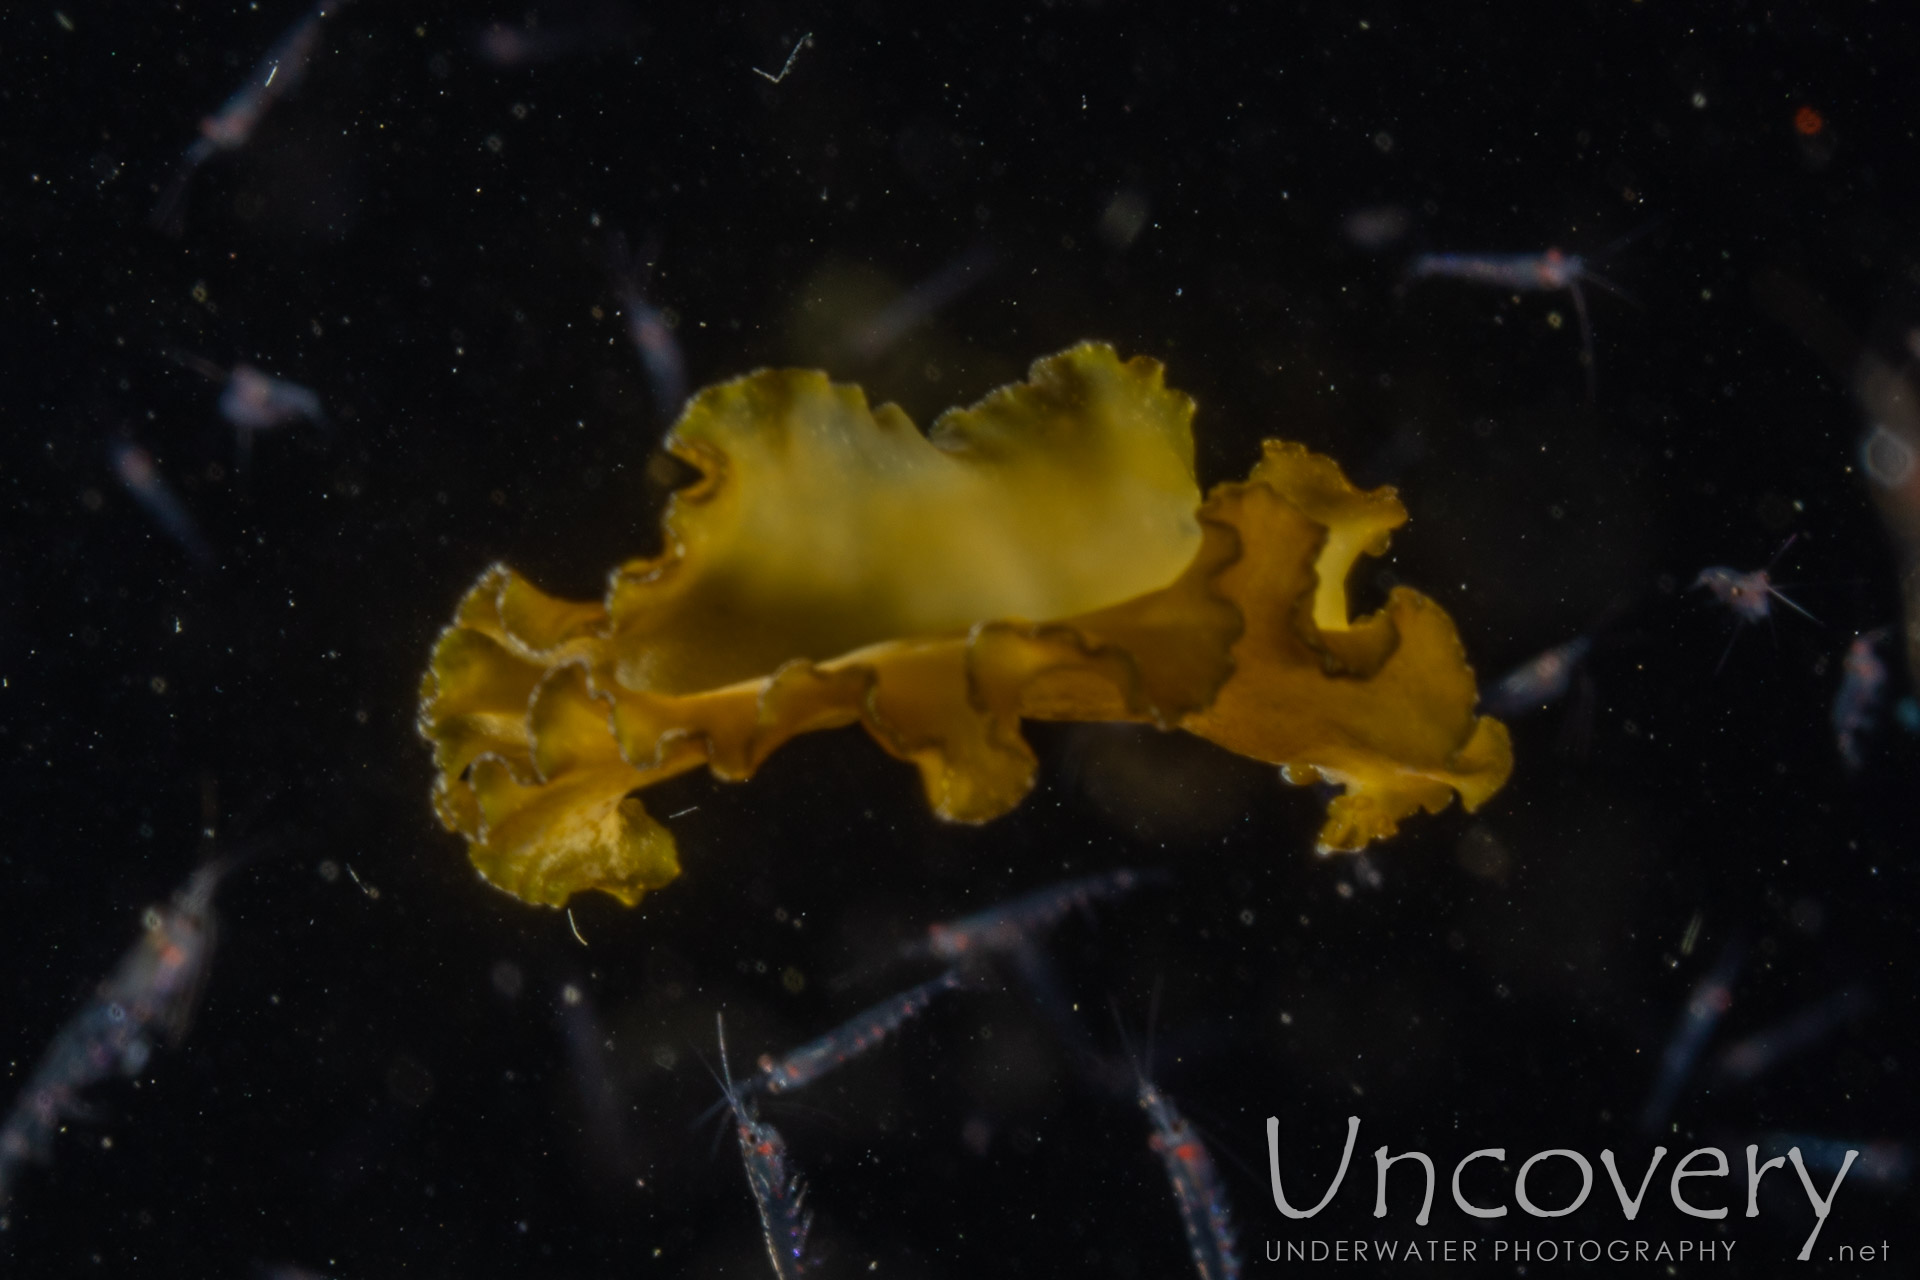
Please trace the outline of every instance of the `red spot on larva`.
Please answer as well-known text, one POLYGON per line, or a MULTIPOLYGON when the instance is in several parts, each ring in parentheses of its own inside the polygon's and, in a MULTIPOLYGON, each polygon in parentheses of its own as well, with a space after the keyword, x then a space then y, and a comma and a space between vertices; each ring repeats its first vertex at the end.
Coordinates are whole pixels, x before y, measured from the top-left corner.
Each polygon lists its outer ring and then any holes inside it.
POLYGON ((1801 136, 1812 137, 1822 132, 1825 125, 1823 115, 1810 105, 1803 105, 1796 112, 1794 118, 1794 127, 1801 136))

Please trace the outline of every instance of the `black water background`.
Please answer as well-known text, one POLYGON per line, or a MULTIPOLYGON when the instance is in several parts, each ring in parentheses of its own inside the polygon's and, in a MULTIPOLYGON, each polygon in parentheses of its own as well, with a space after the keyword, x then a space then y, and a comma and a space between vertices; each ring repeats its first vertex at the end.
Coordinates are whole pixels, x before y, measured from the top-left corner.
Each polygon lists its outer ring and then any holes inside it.
MULTIPOLYGON (((1912 743, 1886 732, 1863 779, 1842 772, 1825 719, 1845 639, 1896 617, 1891 559, 1852 465, 1862 426, 1842 384, 1750 297, 1763 269, 1792 271, 1892 353, 1914 318, 1913 29, 1892 12, 1605 4, 1482 10, 1054 7, 1001 15, 877 6, 640 12, 586 55, 525 70, 489 69, 473 53, 476 9, 370 2, 338 14, 307 84, 264 123, 254 148, 201 173, 178 241, 145 221, 191 132, 295 14, 269 3, 188 14, 10 10, 0 19, 6 367, 0 658, 4 807, 0 1056, 14 1081, 192 863, 209 779, 227 832, 289 845, 226 893, 222 952, 193 1036, 63 1138, 54 1164, 26 1182, 1 1242, 11 1274, 232 1274, 283 1261, 338 1275, 756 1275, 756 1229, 733 1154, 688 1127, 715 1092, 694 1057, 724 1004, 741 1054, 797 1042, 886 988, 833 996, 825 980, 927 923, 1073 871, 1167 865, 1178 888, 1068 926, 1055 947, 1092 1034, 1111 1044, 1109 994, 1139 1023, 1160 980, 1160 1077, 1256 1175, 1226 1173, 1247 1240, 1372 1233, 1369 1151, 1380 1141, 1453 1159, 1476 1147, 1646 1150, 1633 1124, 1686 994, 1736 935, 1754 948, 1715 1049, 1847 984, 1872 990, 1876 1011, 1749 1087, 1685 1090, 1668 1145, 1742 1144, 1772 1130, 1911 1141, 1912 743), (1117 730, 1035 729, 1046 780, 1019 813, 978 831, 932 821, 906 771, 851 732, 796 744, 744 788, 684 778, 648 799, 676 821, 688 875, 637 911, 583 902, 569 925, 482 886, 427 809, 428 761, 411 725, 425 652, 469 581, 501 557, 559 593, 591 595, 616 560, 647 551, 662 488, 646 465, 662 433, 601 265, 608 230, 659 237, 658 302, 673 309, 695 385, 771 362, 820 362, 925 420, 1089 335, 1158 357, 1198 401, 1202 480, 1239 476, 1269 433, 1303 440, 1404 493, 1414 516, 1386 567, 1448 607, 1482 673, 1502 671, 1628 600, 1598 657, 1590 747, 1563 755, 1559 712, 1519 724, 1515 783, 1481 816, 1425 819, 1370 857, 1382 885, 1310 853, 1319 802, 1203 745, 1117 730), (1602 267, 1639 305, 1597 295, 1599 404, 1587 409, 1570 307, 1445 283, 1400 288, 1407 251, 1598 249, 1642 232, 1602 267), (862 365, 833 344, 859 317, 828 287, 859 268, 904 288, 984 242, 998 267, 891 357, 862 365), (336 428, 261 437, 243 478, 208 385, 165 359, 166 346, 256 363, 318 389, 336 428), (1704 564, 1758 565, 1800 532, 1777 576, 1822 620, 1748 634, 1716 676, 1726 617, 1681 589, 1704 564), (1323 1177, 1349 1113, 1366 1123, 1348 1191, 1308 1233, 1264 1206, 1262 1120, 1280 1115, 1301 1168, 1323 1177), (153 451, 222 561, 201 575, 113 482, 106 449, 124 435, 153 451), (568 982, 604 1024, 625 1138, 590 1121, 564 1032, 568 982), (1364 253, 1340 235, 1346 213, 1387 204, 1414 225, 1394 252, 1364 253), (1099 228, 1120 193, 1144 199, 1148 225, 1122 249, 1099 228), (1178 805, 1128 805, 1138 776, 1159 778, 1178 805), (759 79, 808 30, 815 39, 779 86, 759 79), (1804 104, 1827 120, 1811 142, 1792 123, 1804 104)), ((1092 1095, 1021 1000, 961 1000, 779 1121, 812 1177, 828 1265, 841 1274, 1177 1275, 1186 1266, 1174 1211, 1131 1104, 1092 1095)), ((1822 1245, 1910 1236, 1911 1197, 1848 1189, 1822 1245)), ((1798 1247, 1807 1213, 1791 1180, 1758 1223, 1732 1220, 1751 1275, 1798 1247)), ((1605 1186, 1562 1234, 1704 1236, 1666 1206, 1623 1228, 1605 1186)), ((1434 1231, 1404 1234, 1475 1235, 1441 1188, 1434 1231)))

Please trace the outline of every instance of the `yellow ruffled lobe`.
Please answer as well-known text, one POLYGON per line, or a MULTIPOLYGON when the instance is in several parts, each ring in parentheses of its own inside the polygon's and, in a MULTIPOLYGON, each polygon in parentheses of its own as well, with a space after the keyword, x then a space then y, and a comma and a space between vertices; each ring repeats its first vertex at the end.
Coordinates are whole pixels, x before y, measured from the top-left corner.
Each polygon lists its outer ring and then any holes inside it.
POLYGON ((605 609, 548 597, 503 566, 493 566, 469 592, 450 627, 442 633, 422 689, 421 730, 434 746, 440 774, 433 799, 442 823, 468 837, 471 861, 488 881, 529 902, 560 907, 575 892, 598 888, 628 903, 677 877, 679 867, 672 837, 629 794, 650 780, 622 760, 610 736, 608 714, 588 692, 584 661, 604 627, 605 609))
POLYGON ((1501 787, 1511 770, 1511 747, 1503 724, 1474 714, 1476 683, 1453 622, 1439 606, 1410 587, 1395 587, 1381 611, 1349 621, 1345 584, 1359 555, 1384 552, 1388 533, 1407 518, 1393 490, 1357 491, 1330 461, 1294 445, 1272 442, 1246 483, 1218 486, 1202 513, 1238 531, 1243 555, 1218 578, 1219 592, 1239 606, 1247 628, 1233 649, 1234 674, 1209 707, 1187 718, 1182 726, 1239 754, 1281 765, 1292 782, 1329 781, 1346 789, 1332 801, 1319 843, 1325 850, 1355 850, 1395 834, 1399 821, 1419 808, 1438 813, 1458 793, 1471 811, 1501 787))
POLYGON ((608 602, 619 684, 636 691, 684 694, 762 677, 793 658, 823 660, 890 639, 951 633, 988 619, 1062 617, 1155 590, 1177 576, 1199 544, 1189 398, 1165 388, 1157 361, 1120 362, 1110 348, 1088 344, 1034 364, 1027 382, 999 390, 971 409, 948 411, 925 436, 891 404, 871 411, 859 387, 832 384, 817 371, 765 371, 699 393, 668 439, 667 449, 705 473, 703 481, 676 495, 665 516, 666 552, 656 560, 629 563, 617 573, 608 602))
POLYGON ((891 405, 870 411, 861 392, 806 371, 762 372, 700 393, 668 443, 703 475, 669 504, 663 555, 616 571, 604 606, 550 598, 502 566, 484 574, 439 642, 422 691, 421 730, 436 748, 436 809, 488 881, 529 901, 555 905, 593 888, 630 903, 679 874, 672 836, 647 815, 635 793, 692 767, 740 781, 799 733, 858 723, 886 751, 916 767, 933 810, 952 821, 982 822, 1014 808, 1032 787, 1037 763, 1019 728, 1021 719, 1139 721, 1191 730, 1236 751, 1346 786, 1331 807, 1323 845, 1350 849, 1386 835, 1414 808, 1440 809, 1456 790, 1472 808, 1498 788, 1511 764, 1503 729, 1472 714, 1475 684, 1445 613, 1405 588, 1370 618, 1348 619, 1344 583, 1359 556, 1380 553, 1406 514, 1390 490, 1357 491, 1329 460, 1275 441, 1246 483, 1221 486, 1202 506, 1192 472, 1191 401, 1164 387, 1160 365, 1090 343, 1035 363, 1028 381, 942 417, 925 437, 891 405))

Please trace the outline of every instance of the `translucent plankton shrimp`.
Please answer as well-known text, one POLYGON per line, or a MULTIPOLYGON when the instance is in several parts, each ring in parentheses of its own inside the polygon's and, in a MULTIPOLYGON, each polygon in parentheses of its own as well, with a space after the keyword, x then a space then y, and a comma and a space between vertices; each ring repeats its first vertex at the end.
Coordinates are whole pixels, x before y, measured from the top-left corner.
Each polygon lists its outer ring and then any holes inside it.
POLYGON ((1625 292, 1590 268, 1584 257, 1551 248, 1540 254, 1483 254, 1433 253, 1417 255, 1408 266, 1407 278, 1415 280, 1437 277, 1460 279, 1518 292, 1566 290, 1571 295, 1581 335, 1589 404, 1595 400, 1596 368, 1592 328, 1582 282, 1589 282, 1624 298, 1625 292))
POLYGON ((1798 538, 1797 534, 1790 537, 1764 568, 1743 573, 1725 566, 1711 566, 1700 571, 1690 589, 1706 589, 1735 615, 1738 625, 1715 669, 1716 673, 1723 667, 1741 628, 1770 618, 1772 602, 1777 601, 1817 624, 1819 619, 1782 593, 1771 581, 1770 570, 1798 538))
POLYGON ((1729 608, 1742 624, 1762 621, 1771 616, 1771 602, 1776 600, 1811 620, 1815 620, 1809 612, 1779 591, 1771 582, 1768 570, 1764 568, 1744 573, 1725 566, 1712 566, 1702 570, 1692 585, 1694 589, 1707 589, 1723 604, 1729 608))
POLYGON ((1077 909, 1088 909, 1094 902, 1115 899, 1146 883, 1166 879, 1165 873, 1120 869, 1113 872, 1067 880, 1012 899, 976 913, 929 926, 925 937, 902 948, 894 957, 837 977, 831 985, 840 990, 900 960, 932 959, 967 968, 989 955, 1011 956, 1018 964, 1037 937, 1077 909))
POLYGON ((250 365, 241 362, 232 369, 220 401, 222 415, 242 433, 243 441, 252 431, 277 427, 299 419, 324 425, 326 417, 317 395, 311 389, 266 374, 250 365))
POLYGON ((684 358, 665 313, 652 304, 647 293, 658 254, 658 243, 649 243, 642 261, 634 259, 623 235, 615 234, 608 248, 609 267, 633 347, 645 366, 660 420, 671 425, 680 415, 687 402, 687 377, 684 358))
POLYGON ((1527 713, 1556 701, 1566 694, 1573 678, 1592 650, 1592 638, 1582 635, 1549 649, 1511 671, 1488 688, 1481 697, 1481 708, 1484 713, 1507 718, 1527 713))
POLYGON ((764 1067, 760 1074, 743 1086, 743 1090, 760 1090, 777 1095, 811 1083, 872 1048, 896 1032, 906 1021, 924 1012, 939 995, 963 986, 962 970, 955 968, 929 981, 917 985, 861 1012, 840 1026, 764 1067))
POLYGON ((1117 898, 1158 877, 1149 872, 1123 869, 1061 882, 968 916, 930 926, 925 941, 909 949, 909 955, 925 955, 956 964, 983 953, 1010 953, 1027 943, 1038 933, 1056 924, 1074 910, 1088 908, 1092 903, 1117 898))
POLYGON ((1695 1062, 1725 1012, 1733 1002, 1732 989, 1746 958, 1744 940, 1737 938, 1726 946, 1712 969, 1693 989, 1663 1053, 1655 1083, 1639 1119, 1642 1133, 1653 1134, 1665 1125, 1695 1062))
POLYGON ((1880 702, 1888 681, 1888 667, 1877 653, 1877 646, 1887 638, 1887 628, 1879 628, 1860 635, 1850 642, 1843 664, 1843 677, 1832 708, 1831 717, 1840 754, 1848 769, 1857 773, 1866 765, 1862 739, 1874 728, 1880 702))
POLYGON ((180 231, 186 192, 196 171, 217 154, 243 148, 272 104, 297 87, 318 44, 322 22, 348 0, 322 0, 272 46, 251 75, 216 113, 201 120, 200 136, 188 150, 179 169, 152 214, 152 225, 175 235, 180 231))
POLYGON ((723 1016, 715 1014, 726 1103, 733 1115, 747 1177, 758 1210, 771 1264, 778 1280, 790 1280, 805 1274, 804 1255, 812 1216, 804 1204, 804 1186, 789 1163, 783 1138, 774 1128, 758 1119, 748 1089, 735 1085, 731 1076, 726 1047, 723 1016))
POLYGON ((210 571, 216 563, 214 554, 178 495, 162 476, 154 459, 146 450, 128 441, 117 441, 110 446, 109 458, 116 477, 135 499, 188 554, 198 568, 210 571))
POLYGON ((590 6, 571 7, 581 15, 571 20, 554 21, 544 15, 529 15, 529 25, 516 26, 496 20, 475 31, 470 43, 481 60, 498 69, 509 70, 540 66, 571 57, 612 51, 631 41, 636 33, 634 15, 615 0, 603 0, 590 6))
MULTIPOLYGON (((1152 1126, 1148 1145, 1162 1160, 1179 1209, 1195 1271, 1200 1280, 1236 1280, 1242 1269, 1225 1191, 1209 1153, 1193 1127, 1148 1076, 1146 1067, 1127 1043, 1127 1051, 1132 1067, 1136 1100, 1152 1126)), ((1124 1043, 1128 1039, 1116 1004, 1112 1011, 1124 1043)), ((1149 1013, 1148 1054, 1150 1059, 1154 1014, 1149 1013)), ((1152 1006, 1157 1012, 1158 988, 1152 1006)))
POLYGON ((82 1091, 113 1074, 136 1076, 145 1068, 157 1036, 176 1044, 184 1035, 205 984, 217 931, 211 900, 221 880, 240 860, 225 857, 198 868, 169 904, 148 907, 144 917, 145 934, 99 987, 94 997, 65 1025, 49 1047, 0 1132, 0 1206, 7 1202, 13 1177, 26 1161, 48 1159, 54 1137, 66 1121, 83 1113, 82 1091))
POLYGON ((973 247, 856 326, 850 335, 848 346, 857 359, 876 360, 904 337, 968 291, 994 268, 999 256, 990 246, 982 244, 973 247))
POLYGON ((1864 989, 1848 986, 1737 1042, 1718 1056, 1714 1072, 1717 1081, 1745 1084, 1767 1072, 1782 1061, 1813 1046, 1836 1031, 1872 1011, 1877 1001, 1864 989))
POLYGON ((1489 254, 1429 253, 1416 256, 1407 270, 1411 278, 1449 277, 1502 287, 1518 291, 1576 289, 1583 278, 1595 278, 1581 256, 1565 254, 1554 248, 1538 254, 1489 254))
POLYGON ((1236 1280, 1242 1270, 1226 1194, 1207 1150, 1186 1119, 1143 1073, 1137 1074, 1137 1099, 1154 1130, 1148 1144, 1162 1159, 1179 1208, 1195 1270, 1201 1280, 1236 1280))
POLYGON ((303 420, 325 428, 329 423, 318 395, 310 388, 272 376, 243 361, 229 370, 192 353, 175 350, 168 353, 180 363, 223 387, 218 406, 223 417, 235 428, 239 467, 244 471, 250 458, 254 433, 303 420))

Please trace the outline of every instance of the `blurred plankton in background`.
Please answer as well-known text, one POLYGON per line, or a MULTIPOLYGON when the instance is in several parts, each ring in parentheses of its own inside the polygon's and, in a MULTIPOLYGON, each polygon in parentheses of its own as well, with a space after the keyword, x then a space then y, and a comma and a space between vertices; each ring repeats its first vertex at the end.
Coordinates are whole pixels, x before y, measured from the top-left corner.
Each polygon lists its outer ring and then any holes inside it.
POLYGON ((1397 586, 1378 613, 1350 619, 1345 584, 1360 555, 1379 555, 1407 514, 1392 490, 1358 491, 1331 460, 1271 439, 1249 477, 1201 496, 1194 474, 1191 399, 1164 386, 1161 364, 1090 342, 1034 363, 1027 381, 942 416, 924 436, 902 412, 813 371, 761 371, 698 393, 666 443, 702 477, 673 497, 664 517, 664 553, 619 567, 602 602, 550 598, 504 565, 487 569, 438 641, 422 689, 419 727, 436 752, 435 808, 489 882, 529 902, 556 906, 595 888, 630 904, 680 874, 676 843, 636 794, 702 764, 723 780, 746 780, 777 747, 801 733, 860 723, 886 752, 916 767, 933 811, 952 822, 984 823, 1016 807, 1034 784, 1038 761, 1019 731, 1024 719, 1155 723, 1283 767, 1290 782, 1339 785, 1319 838, 1323 849, 1354 850, 1391 835, 1414 810, 1481 806, 1506 780, 1512 761, 1505 727, 1475 713, 1476 685, 1451 619, 1418 591, 1397 586))

